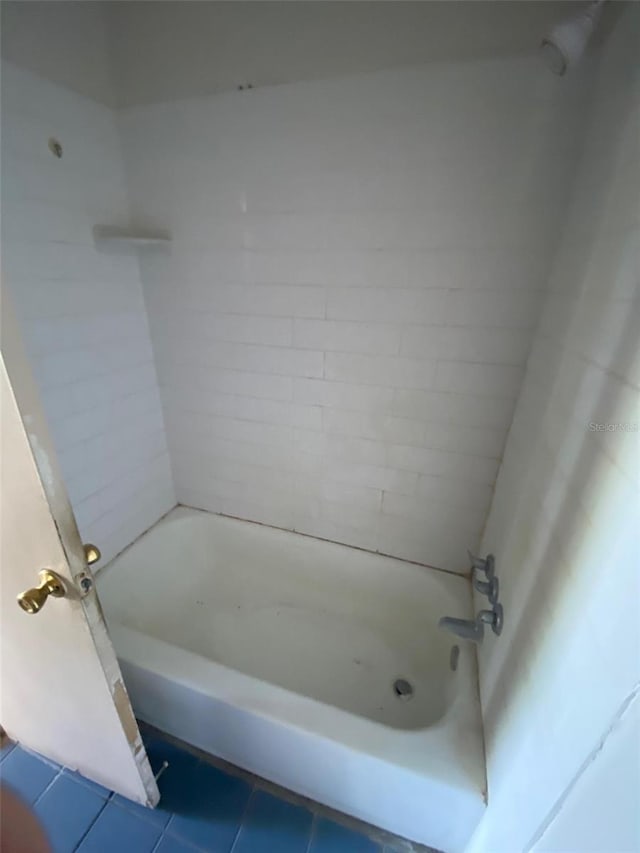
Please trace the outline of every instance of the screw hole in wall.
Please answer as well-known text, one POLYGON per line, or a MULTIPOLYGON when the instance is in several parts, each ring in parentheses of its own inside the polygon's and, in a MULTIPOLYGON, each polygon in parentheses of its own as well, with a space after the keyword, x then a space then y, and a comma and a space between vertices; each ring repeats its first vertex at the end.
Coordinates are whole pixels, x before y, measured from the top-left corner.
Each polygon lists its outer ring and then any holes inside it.
POLYGON ((61 159, 63 155, 63 151, 62 144, 54 137, 50 137, 48 141, 48 148, 57 159, 61 159))

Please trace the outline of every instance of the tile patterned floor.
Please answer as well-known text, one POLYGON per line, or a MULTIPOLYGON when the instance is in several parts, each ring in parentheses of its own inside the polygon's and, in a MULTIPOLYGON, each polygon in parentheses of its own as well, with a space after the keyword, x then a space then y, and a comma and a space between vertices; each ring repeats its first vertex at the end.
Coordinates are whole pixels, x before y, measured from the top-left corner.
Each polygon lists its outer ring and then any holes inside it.
POLYGON ((0 779, 14 790, 32 807, 48 835, 54 853, 194 853, 201 850, 216 853, 386 853, 391 851, 362 834, 335 822, 300 805, 292 803, 226 772, 152 734, 145 738, 148 754, 155 773, 166 759, 170 764, 159 778, 160 806, 155 811, 139 806, 66 769, 61 768, 17 746, 7 744, 0 754, 0 779))

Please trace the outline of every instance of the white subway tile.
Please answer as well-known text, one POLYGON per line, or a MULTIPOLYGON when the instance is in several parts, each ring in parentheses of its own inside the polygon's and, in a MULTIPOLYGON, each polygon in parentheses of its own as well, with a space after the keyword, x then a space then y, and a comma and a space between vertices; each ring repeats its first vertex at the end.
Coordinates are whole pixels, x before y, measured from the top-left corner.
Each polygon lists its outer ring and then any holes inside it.
POLYGON ((196 413, 169 410, 165 414, 165 421, 170 434, 180 437, 178 443, 185 442, 188 446, 193 442, 202 442, 211 436, 255 443, 271 444, 283 447, 291 446, 293 432, 290 426, 276 425, 196 413))
POLYGON ((323 430, 327 433, 336 433, 344 435, 348 435, 361 436, 365 434, 364 419, 362 412, 344 410, 331 408, 322 408, 322 424, 323 430))
POLYGON ((425 426, 422 421, 401 418, 383 414, 374 414, 346 411, 339 409, 325 409, 323 411, 323 427, 326 432, 357 436, 382 441, 422 445, 425 426))
POLYGON ((294 379, 294 401, 314 405, 342 408, 346 410, 372 412, 387 412, 392 408, 393 398, 393 389, 318 380, 294 379))
POLYGON ((439 361, 437 365, 435 385, 436 389, 456 393, 461 393, 492 397, 503 397, 515 399, 521 384, 523 373, 523 368, 513 366, 451 361, 439 361))
POLYGON ((487 484, 440 476, 425 474, 419 474, 417 488, 417 495, 433 502, 440 502, 444 505, 451 507, 471 507, 487 513, 493 496, 493 488, 487 484))
POLYGON ((385 466, 387 457, 387 448, 384 443, 362 438, 331 434, 326 436, 325 453, 329 465, 339 462, 385 466))
POLYGON ((207 466, 203 466, 200 454, 182 451, 172 453, 172 463, 177 484, 181 487, 192 482, 199 489, 208 488, 207 483, 212 479, 245 484, 247 489, 252 491, 259 488, 290 489, 293 484, 293 476, 291 472, 280 469, 273 465, 263 465, 237 459, 231 459, 223 455, 210 454, 207 466))
POLYGON ((213 366, 260 373, 271 373, 287 376, 323 377, 323 353, 314 351, 280 347, 265 347, 254 345, 225 342, 215 342, 200 347, 203 361, 213 366))
POLYGON ((242 370, 186 364, 169 361, 159 360, 158 365, 163 377, 165 395, 183 385, 185 376, 189 376, 188 387, 181 392, 186 396, 195 397, 200 394, 209 399, 216 394, 225 394, 285 401, 292 399, 292 378, 276 374, 262 373, 253 373, 242 370))
POLYGON ((293 434, 293 445, 295 449, 303 452, 321 455, 325 452, 327 444, 327 437, 324 431, 295 428, 293 434))
POLYGON ((290 319, 273 317, 230 315, 215 315, 200 315, 197 331, 201 331, 204 336, 223 341, 252 344, 257 344, 281 346, 289 346, 292 342, 292 323, 290 319))
POLYGON ((292 380, 289 376, 271 375, 263 373, 249 373, 238 370, 230 370, 219 368, 210 368, 205 371, 201 382, 209 391, 275 400, 292 400, 292 380))
POLYGON ((294 320, 294 345, 300 347, 338 352, 367 353, 377 355, 394 355, 399 352, 401 335, 401 331, 399 327, 382 324, 347 322, 338 322, 327 320, 294 320))
POLYGON ((427 389, 435 386, 436 362, 387 356, 370 356, 357 354, 328 352, 325 357, 325 377, 329 380, 369 385, 381 385, 396 388, 414 388, 427 389))
POLYGON ((374 551, 377 547, 378 536, 376 527, 365 530, 360 527, 352 527, 347 524, 324 517, 319 517, 294 511, 294 530, 301 533, 330 541, 354 546, 374 551))
POLYGON ((401 558, 463 574, 468 571, 468 560, 467 549, 474 551, 480 542, 478 534, 467 528, 459 512, 452 513, 447 524, 439 523, 431 523, 426 519, 418 523, 411 519, 407 520, 394 516, 382 516, 378 531, 378 548, 381 553, 393 555, 397 555, 401 558))
POLYGON ((286 317, 321 318, 325 316, 325 291, 322 287, 279 285, 223 284, 199 289, 193 292, 191 299, 194 310, 207 310, 227 313, 286 317))
POLYGON ((363 487, 329 480, 325 480, 322 484, 321 489, 321 495, 328 502, 335 502, 341 504, 352 504, 361 507, 370 511, 377 511, 381 509, 382 493, 380 490, 367 487, 363 487))
POLYGON ((418 318, 425 324, 435 324, 444 323, 447 315, 447 290, 392 289, 330 288, 327 293, 327 319, 398 323, 397 322, 412 323, 418 318))
POLYGON ((498 460, 485 458, 473 455, 399 445, 394 445, 389 448, 389 465, 398 469, 445 477, 457 478, 471 482, 479 482, 491 485, 495 480, 499 464, 498 460))
POLYGON ((378 490, 396 492, 409 495, 416 493, 418 474, 408 470, 400 470, 389 467, 385 468, 367 464, 327 462, 324 469, 326 477, 333 480, 360 486, 364 486, 378 490))
POLYGON ((392 416, 387 416, 365 415, 365 434, 369 437, 375 437, 388 442, 419 445, 423 444, 425 424, 418 420, 414 420, 392 416))
POLYGON ((436 327, 408 326, 404 329, 401 347, 402 355, 431 359, 436 358, 444 360, 513 365, 524 365, 530 345, 530 334, 518 329, 505 329, 497 328, 487 329, 465 326, 448 326, 436 327))
POLYGON ((272 492, 262 500, 252 499, 229 499, 221 501, 219 512, 233 517, 250 520, 284 529, 292 529, 295 507, 292 497, 288 495, 281 496, 272 492))
MULTIPOLYGON (((408 287, 425 286, 451 289, 484 290, 514 289, 539 290, 545 287, 548 262, 547 255, 536 248, 530 249, 523 248, 513 249, 505 247, 482 249, 439 249, 426 252, 408 253, 408 287)), ((468 186, 463 188, 463 194, 468 197, 468 186)), ((452 189, 450 183, 445 190, 452 189)))
POLYGON ((447 325, 459 326, 468 325, 489 328, 505 328, 529 330, 535 327, 541 307, 543 290, 529 291, 516 290, 510 291, 469 291, 460 289, 449 291, 447 295, 447 306, 444 313, 447 325))
POLYGON ((204 399, 199 395, 193 405, 192 411, 203 411, 222 416, 266 423, 304 427, 314 429, 321 429, 321 409, 316 406, 267 400, 262 400, 232 395, 217 394, 208 400, 204 399))
POLYGON ((428 422, 422 425, 423 429, 422 439, 418 442, 401 442, 406 444, 417 443, 426 448, 466 453, 493 458, 500 458, 506 437, 506 429, 466 426, 461 426, 457 424, 444 424, 428 422))
POLYGON ((515 402, 506 398, 493 397, 487 398, 472 395, 458 394, 436 391, 396 390, 393 409, 397 415, 442 424, 465 424, 469 426, 503 429, 510 424, 515 402))
POLYGON ((319 512, 320 518, 324 518, 334 523, 362 530, 366 532, 376 532, 379 518, 379 509, 370 509, 359 506, 353 503, 346 503, 331 501, 321 501, 319 512))
POLYGON ((414 520, 425 523, 431 526, 436 522, 453 529, 459 516, 463 517, 466 530, 473 532, 477 535, 481 533, 487 512, 487 506, 466 504, 462 506, 453 506, 449 503, 440 502, 434 496, 428 495, 408 496, 385 492, 383 496, 382 508, 383 514, 399 517, 404 520, 414 520))
POLYGON ((221 459, 249 465, 259 465, 271 468, 283 470, 289 469, 291 462, 291 456, 289 448, 275 445, 257 444, 214 437, 208 439, 205 450, 201 454, 201 461, 206 464, 211 456, 214 460, 221 459))
POLYGON ((327 234, 328 220, 324 214, 305 213, 298 212, 294 213, 252 213, 245 216, 244 243, 247 248, 255 250, 266 249, 313 249, 324 248, 327 244, 327 234))

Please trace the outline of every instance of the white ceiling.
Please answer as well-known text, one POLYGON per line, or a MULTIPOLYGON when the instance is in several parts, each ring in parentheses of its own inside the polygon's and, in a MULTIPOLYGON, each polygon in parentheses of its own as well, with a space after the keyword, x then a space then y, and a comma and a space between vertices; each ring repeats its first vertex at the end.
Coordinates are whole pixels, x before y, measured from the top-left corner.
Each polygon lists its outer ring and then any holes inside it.
POLYGON ((115 101, 106 23, 103 4, 98 2, 16 2, 1 0, 0 5, 0 43, 2 59, 7 59, 42 76, 101 102, 113 105, 115 101))
POLYGON ((550 25, 575 10, 576 2, 469 0, 359 2, 235 0, 212 2, 205 0, 111 0, 107 2, 70 2, 66 0, 3 0, 2 5, 2 57, 108 105, 126 106, 232 90, 243 84, 262 86, 437 61, 466 61, 535 51, 550 25))

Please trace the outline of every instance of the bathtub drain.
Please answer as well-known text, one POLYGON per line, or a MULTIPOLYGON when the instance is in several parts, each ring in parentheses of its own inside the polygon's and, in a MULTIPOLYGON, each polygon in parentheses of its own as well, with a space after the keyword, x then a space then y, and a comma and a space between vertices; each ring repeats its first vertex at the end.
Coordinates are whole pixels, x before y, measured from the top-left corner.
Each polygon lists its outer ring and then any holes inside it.
POLYGON ((399 678, 394 681, 393 688, 395 694, 399 699, 407 701, 413 697, 413 687, 411 683, 405 679, 399 678))

